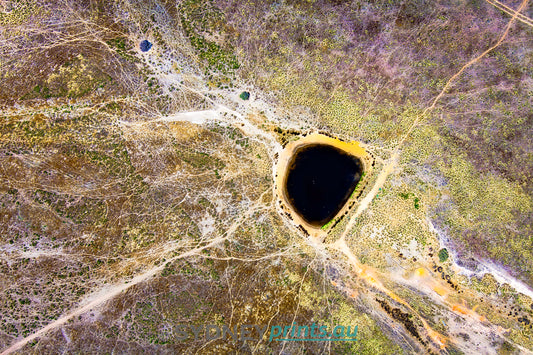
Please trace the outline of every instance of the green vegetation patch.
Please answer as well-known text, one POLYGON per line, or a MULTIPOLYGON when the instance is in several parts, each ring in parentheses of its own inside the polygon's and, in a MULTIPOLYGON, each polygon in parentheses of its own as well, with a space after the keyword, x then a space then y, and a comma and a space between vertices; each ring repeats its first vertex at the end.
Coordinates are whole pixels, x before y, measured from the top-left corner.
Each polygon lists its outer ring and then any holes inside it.
POLYGON ((204 170, 209 169, 213 169, 218 176, 218 170, 224 169, 225 165, 223 161, 206 153, 202 152, 193 151, 187 150, 178 150, 177 154, 182 160, 196 168, 204 170))
POLYGON ((82 55, 78 56, 65 63, 57 70, 48 76, 46 80, 32 88, 32 90, 21 97, 22 100, 39 98, 44 99, 55 97, 62 97, 77 98, 86 95, 96 89, 105 86, 113 81, 111 77, 103 72, 90 60, 82 55))
MULTIPOLYGON (((232 77, 234 73, 240 66, 236 57, 233 53, 233 48, 228 44, 223 43, 224 41, 218 30, 225 27, 224 17, 220 10, 215 6, 213 1, 186 0, 179 5, 180 21, 186 35, 189 39, 191 44, 206 65, 206 72, 214 72, 226 76, 226 79, 232 77)), ((228 81, 219 79, 219 85, 228 81)))
POLYGON ((61 195, 43 190, 38 189, 33 192, 32 198, 37 202, 48 205, 61 216, 69 219, 78 224, 90 224, 94 223, 98 225, 102 225, 107 221, 106 216, 107 209, 103 200, 95 199, 84 197, 80 197, 69 195, 61 195))
POLYGON ((7 11, 0 11, 0 26, 6 26, 13 25, 11 26, 21 25, 28 21, 31 17, 33 15, 42 11, 35 0, 18 0, 16 1, 10 1, 10 4, 6 3, 4 6, 7 11))
MULTIPOLYGON (((109 176, 121 178, 118 184, 123 187, 139 187, 144 186, 142 179, 136 172, 130 159, 125 143, 118 129, 107 122, 102 118, 95 115, 80 116, 66 119, 73 107, 65 107, 65 111, 58 114, 58 118, 53 119, 41 114, 37 114, 24 120, 5 120, 5 124, 0 124, 0 130, 4 133, 0 143, 0 149, 8 155, 15 154, 45 154, 47 160, 56 167, 55 161, 62 161, 62 169, 71 169, 79 173, 81 178, 89 178, 88 173, 91 168, 109 176), (80 169, 83 165, 84 169, 80 169)), ((44 170, 43 175, 50 175, 52 171, 44 170)))
POLYGON ((125 59, 134 62, 140 62, 139 58, 135 57, 135 51, 133 50, 133 46, 130 41, 126 38, 122 37, 119 37, 106 41, 106 44, 114 50, 118 54, 125 59))
POLYGON ((448 259, 449 255, 447 250, 445 247, 438 252, 439 261, 441 262, 445 262, 448 259))

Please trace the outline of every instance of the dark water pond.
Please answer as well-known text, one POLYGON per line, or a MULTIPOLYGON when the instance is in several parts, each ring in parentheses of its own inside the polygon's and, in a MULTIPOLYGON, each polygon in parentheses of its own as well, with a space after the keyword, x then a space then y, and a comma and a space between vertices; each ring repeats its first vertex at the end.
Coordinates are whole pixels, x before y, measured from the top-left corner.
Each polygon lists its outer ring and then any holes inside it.
POLYGON ((152 47, 152 43, 147 40, 142 40, 139 45, 142 52, 145 52, 149 51, 152 47))
POLYGON ((305 146, 296 150, 289 165, 285 189, 289 201, 298 214, 308 223, 318 227, 324 225, 334 217, 344 205, 352 193, 361 177, 363 167, 360 160, 339 149, 329 145, 319 144, 305 146))

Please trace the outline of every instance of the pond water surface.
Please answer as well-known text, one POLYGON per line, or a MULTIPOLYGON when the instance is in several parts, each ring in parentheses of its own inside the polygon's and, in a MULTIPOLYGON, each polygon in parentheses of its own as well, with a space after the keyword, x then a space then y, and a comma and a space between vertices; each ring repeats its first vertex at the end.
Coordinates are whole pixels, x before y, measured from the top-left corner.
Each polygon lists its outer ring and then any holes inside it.
POLYGON ((297 149, 289 163, 285 187, 286 196, 294 209, 307 223, 319 227, 327 223, 339 212, 350 197, 361 177, 363 166, 359 159, 338 148, 324 144, 310 144, 297 149))

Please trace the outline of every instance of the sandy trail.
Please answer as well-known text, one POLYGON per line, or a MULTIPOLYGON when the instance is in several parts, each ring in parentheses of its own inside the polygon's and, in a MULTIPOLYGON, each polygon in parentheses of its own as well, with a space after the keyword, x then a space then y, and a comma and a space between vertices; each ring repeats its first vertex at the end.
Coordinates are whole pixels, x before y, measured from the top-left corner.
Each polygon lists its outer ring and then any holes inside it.
POLYGON ((338 242, 345 240, 346 235, 350 232, 358 217, 368 208, 370 204, 383 186, 387 180, 388 176, 393 172, 399 161, 399 155, 398 151, 395 151, 392 156, 388 159, 386 164, 381 171, 378 176, 378 177, 369 193, 362 199, 357 208, 355 213, 350 219, 345 229, 338 242))
POLYGON ((132 128, 156 122, 187 122, 195 124, 203 124, 212 121, 216 121, 231 125, 241 130, 246 135, 250 137, 254 136, 262 138, 262 143, 269 147, 271 157, 282 150, 281 146, 272 135, 258 128, 247 120, 242 113, 238 112, 220 104, 213 103, 214 108, 209 110, 204 110, 185 112, 180 112, 147 121, 133 122, 129 122, 121 120, 118 121, 122 126, 132 128))
MULTIPOLYGON (((515 10, 509 7, 497 0, 486 0, 487 2, 502 11, 512 16, 514 15, 515 11, 515 10)), ((533 20, 530 18, 520 13, 517 16, 517 20, 518 20, 527 25, 533 27, 533 20)))
POLYGON ((228 228, 224 235, 214 238, 207 244, 201 247, 196 248, 171 258, 164 263, 134 277, 127 283, 119 284, 103 289, 94 293, 88 297, 90 301, 86 304, 72 311, 40 329, 40 330, 29 336, 17 341, 0 353, 0 355, 6 355, 18 350, 30 342, 42 336, 49 331, 60 327, 74 317, 81 315, 101 305, 107 301, 117 296, 131 287, 141 283, 155 276, 163 270, 166 263, 192 256, 197 255, 203 250, 214 246, 226 240, 233 234, 243 221, 254 213, 262 204, 261 202, 264 195, 271 191, 268 188, 259 198, 253 207, 248 210, 228 228))
MULTIPOLYGON (((61 326, 74 317, 81 315, 99 306, 103 303, 111 299, 125 291, 131 287, 140 283, 156 275, 163 270, 165 264, 163 264, 148 271, 136 276, 126 284, 126 283, 114 286, 101 290, 95 295, 93 294, 91 298, 94 298, 90 302, 83 306, 70 312, 31 335, 16 342, 2 352, 1 355, 9 354, 21 348, 28 343, 40 337, 49 331, 61 326)), ((215 245, 228 238, 226 237, 222 238, 216 238, 204 247, 198 248, 182 254, 167 261, 172 262, 179 259, 194 255, 205 249, 215 245)))

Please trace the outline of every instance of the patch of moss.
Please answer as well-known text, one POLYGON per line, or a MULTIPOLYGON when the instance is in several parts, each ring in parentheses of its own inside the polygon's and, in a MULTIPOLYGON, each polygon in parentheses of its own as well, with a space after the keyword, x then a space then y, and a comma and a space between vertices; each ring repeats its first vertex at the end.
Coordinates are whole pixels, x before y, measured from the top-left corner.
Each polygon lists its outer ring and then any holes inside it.
POLYGON ((440 250, 438 254, 439 260, 440 262, 444 262, 448 259, 449 255, 447 250, 448 249, 444 248, 440 250))

